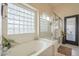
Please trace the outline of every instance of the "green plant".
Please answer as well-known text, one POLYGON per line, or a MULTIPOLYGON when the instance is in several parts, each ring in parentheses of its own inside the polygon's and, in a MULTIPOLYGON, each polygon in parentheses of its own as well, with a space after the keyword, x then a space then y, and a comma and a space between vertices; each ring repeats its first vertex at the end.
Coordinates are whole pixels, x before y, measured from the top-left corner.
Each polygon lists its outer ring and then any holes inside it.
POLYGON ((62 40, 63 45, 65 42, 65 40, 66 32, 62 31, 61 30, 62 40))
POLYGON ((6 47, 9 49, 11 46, 11 44, 8 39, 3 36, 2 37, 2 42, 3 48, 6 47))
POLYGON ((3 36, 2 37, 2 42, 3 48, 6 47, 9 49, 10 47, 11 49, 11 43, 16 43, 14 40, 8 39, 3 36))
POLYGON ((61 31, 62 38, 63 37, 67 34, 63 31, 61 31))

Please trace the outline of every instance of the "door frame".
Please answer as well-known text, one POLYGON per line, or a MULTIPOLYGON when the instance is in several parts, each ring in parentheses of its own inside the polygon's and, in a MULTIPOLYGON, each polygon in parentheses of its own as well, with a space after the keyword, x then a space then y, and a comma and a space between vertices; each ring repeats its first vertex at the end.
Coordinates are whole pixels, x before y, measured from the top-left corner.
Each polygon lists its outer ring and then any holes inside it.
POLYGON ((73 45, 77 45, 78 47, 78 15, 73 15, 71 16, 64 17, 64 32, 66 33, 67 32, 66 28, 67 24, 67 18, 71 18, 76 17, 76 21, 75 28, 75 39, 76 41, 75 42, 73 41, 66 40, 66 34, 64 38, 64 43, 72 44, 73 45))

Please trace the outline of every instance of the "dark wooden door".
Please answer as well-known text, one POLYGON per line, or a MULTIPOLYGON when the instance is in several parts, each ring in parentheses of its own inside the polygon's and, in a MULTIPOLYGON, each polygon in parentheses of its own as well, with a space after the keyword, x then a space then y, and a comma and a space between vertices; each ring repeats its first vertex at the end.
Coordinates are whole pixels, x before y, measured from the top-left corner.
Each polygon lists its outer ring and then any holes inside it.
POLYGON ((78 45, 78 40, 77 36, 79 35, 77 35, 78 29, 77 31, 78 27, 77 29, 78 25, 77 26, 78 22, 78 18, 77 17, 79 16, 75 15, 73 16, 69 16, 64 18, 64 29, 66 33, 65 40, 64 39, 65 43, 73 44, 74 45, 78 45))

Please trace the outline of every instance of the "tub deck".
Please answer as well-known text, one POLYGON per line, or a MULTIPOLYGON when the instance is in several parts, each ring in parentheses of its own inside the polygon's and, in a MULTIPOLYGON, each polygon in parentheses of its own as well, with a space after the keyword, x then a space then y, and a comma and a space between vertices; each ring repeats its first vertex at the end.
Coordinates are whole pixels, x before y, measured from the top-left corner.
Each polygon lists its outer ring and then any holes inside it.
POLYGON ((8 50, 6 55, 11 56, 35 56, 39 55, 48 48, 54 45, 57 41, 56 40, 52 41, 47 39, 41 39, 37 40, 34 40, 28 43, 24 43, 11 48, 8 50))

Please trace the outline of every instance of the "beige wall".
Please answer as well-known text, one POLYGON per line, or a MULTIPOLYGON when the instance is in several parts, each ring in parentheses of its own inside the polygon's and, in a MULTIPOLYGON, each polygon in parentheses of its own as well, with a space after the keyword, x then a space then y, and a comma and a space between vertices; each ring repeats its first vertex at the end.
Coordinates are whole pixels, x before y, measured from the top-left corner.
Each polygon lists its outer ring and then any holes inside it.
MULTIPOLYGON (((51 6, 48 4, 36 3, 30 3, 32 4, 28 4, 34 7, 38 10, 39 10, 39 14, 42 15, 44 13, 46 13, 50 18, 51 21, 52 19, 53 14, 51 6)), ((50 31, 51 32, 50 24, 48 27, 48 32, 46 33, 42 33, 40 32, 39 36, 45 38, 50 38, 50 33, 51 35, 50 31)), ((50 22, 49 21, 49 23, 50 23, 50 22)), ((39 26, 40 26, 40 25, 39 24, 39 26)), ((39 31, 40 31, 40 30, 39 29, 39 31)))
MULTIPOLYGON (((28 33, 22 34, 20 34, 8 35, 8 30, 7 21, 8 21, 7 17, 5 17, 7 14, 7 9, 8 11, 7 6, 5 6, 4 9, 4 14, 3 12, 4 17, 3 15, 2 26, 2 32, 3 36, 4 36, 9 39, 11 39, 17 42, 18 43, 22 43, 30 41, 35 39, 36 35, 37 37, 36 32, 38 30, 34 29, 36 30, 35 33, 31 33, 27 34, 28 33)), ((35 19, 36 22, 35 23, 38 21, 35 19)), ((35 26, 36 28, 36 25, 35 26)))
MULTIPOLYGON (((64 20, 64 17, 66 17, 66 16, 72 16, 73 15, 79 14, 79 3, 70 3, 68 4, 68 3, 63 3, 63 4, 59 3, 58 4, 51 4, 52 5, 52 8, 54 12, 58 15, 64 20)), ((64 23, 64 21, 63 22, 64 23)), ((64 24, 63 25, 64 25, 64 24)), ((63 27, 64 27, 64 26, 63 27)))
MULTIPOLYGON (((36 9, 38 13, 38 18, 37 16, 36 21, 37 22, 38 22, 37 24, 36 22, 36 28, 37 30, 36 29, 37 34, 35 33, 33 34, 22 34, 12 35, 8 35, 7 32, 7 17, 3 17, 5 18, 3 20, 3 29, 2 27, 3 31, 2 31, 4 36, 10 39, 12 39, 16 41, 22 43, 20 42, 25 42, 31 40, 32 40, 36 37, 37 37, 38 34, 38 38, 39 36, 45 38, 50 37, 51 33, 51 29, 50 26, 48 27, 49 31, 46 33, 40 33, 39 30, 40 32, 39 27, 41 25, 39 25, 39 14, 42 15, 40 14, 47 13, 47 15, 51 18, 49 19, 53 21, 52 17, 54 17, 53 11, 52 7, 48 4, 42 4, 38 3, 40 4, 28 4, 32 6, 32 7, 36 7, 34 8, 36 9)), ((4 11, 4 15, 5 16, 6 13, 8 13, 4 11)), ((5 10, 7 10, 6 8, 5 10)), ((49 21, 49 23, 50 23, 50 22, 49 21)))
MULTIPOLYGON (((44 13, 47 13, 49 17, 50 16, 53 23, 53 18, 55 18, 55 15, 52 13, 54 12, 58 15, 63 19, 65 16, 70 16, 70 15, 79 14, 79 8, 78 8, 79 7, 79 4, 41 4, 41 3, 39 3, 37 4, 35 3, 34 4, 32 3, 32 4, 28 4, 32 6, 35 7, 36 10, 38 11, 38 17, 36 18, 36 22, 38 22, 38 23, 36 23, 36 28, 37 30, 36 30, 37 34, 35 33, 34 34, 18 34, 18 35, 9 35, 7 34, 7 18, 6 17, 3 17, 3 20, 2 20, 2 33, 6 37, 10 39, 12 39, 20 43, 22 43, 30 40, 34 40, 35 37, 37 37, 38 34, 38 38, 40 36, 40 37, 47 38, 47 37, 50 37, 51 34, 51 30, 53 30, 53 28, 52 29, 50 29, 50 26, 48 27, 49 28, 49 31, 47 33, 40 33, 39 31, 40 31, 39 28, 40 25, 39 25, 39 13, 40 15, 44 13), (52 18, 52 17, 54 17, 52 18)), ((6 13, 8 13, 4 11, 4 16, 5 16, 6 13)), ((7 9, 4 9, 7 10, 7 9)), ((62 26, 63 27, 63 25, 62 26)), ((1 24, 1 23, 0 24, 1 24)), ((53 26, 52 26, 53 27, 53 26)), ((55 34, 55 33, 54 34, 55 34)))
MULTIPOLYGON (((0 43, 1 45, 2 37, 2 22, 1 15, 1 11, 0 14, 0 43)), ((0 12, 1 10, 1 2, 0 4, 0 12)))

